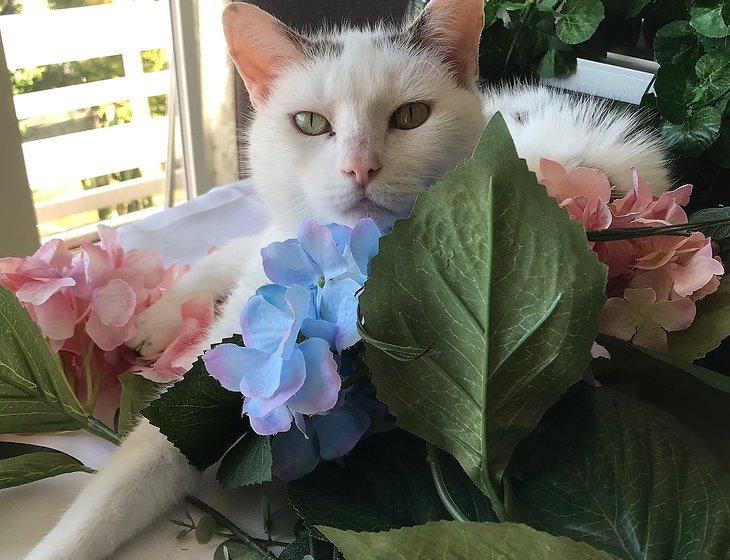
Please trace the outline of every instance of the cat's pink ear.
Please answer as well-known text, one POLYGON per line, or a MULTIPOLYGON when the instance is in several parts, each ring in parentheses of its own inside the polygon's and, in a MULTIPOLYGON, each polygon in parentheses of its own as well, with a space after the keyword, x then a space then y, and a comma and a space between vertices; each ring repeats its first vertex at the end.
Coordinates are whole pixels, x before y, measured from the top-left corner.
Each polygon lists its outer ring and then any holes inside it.
POLYGON ((467 87, 472 86, 479 72, 478 60, 480 36, 484 25, 484 0, 431 0, 421 15, 411 27, 410 32, 414 40, 424 45, 437 49, 451 66, 459 83, 467 87))
POLYGON ((223 13, 223 26, 229 52, 245 84, 252 102, 255 106, 265 101, 269 94, 272 84, 284 68, 302 57, 303 39, 279 20, 257 7, 247 3, 235 2, 228 6, 223 13))

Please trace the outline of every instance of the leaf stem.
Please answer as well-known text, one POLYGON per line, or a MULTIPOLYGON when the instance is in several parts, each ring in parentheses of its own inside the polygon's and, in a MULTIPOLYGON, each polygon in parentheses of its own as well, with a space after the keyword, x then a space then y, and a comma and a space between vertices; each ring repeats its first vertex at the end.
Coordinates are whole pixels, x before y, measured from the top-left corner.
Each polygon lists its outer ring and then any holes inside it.
POLYGON ((120 445, 123 439, 111 429, 98 419, 94 417, 88 417, 86 425, 82 427, 87 431, 116 445, 120 445))
POLYGON ((433 444, 426 442, 426 446, 427 454, 426 459, 430 466, 432 476, 437 493, 443 504, 446 509, 455 521, 461 521, 459 522, 469 521, 453 500, 446 486, 441 469, 439 457, 439 452, 433 444))
POLYGON ((724 91, 724 92, 705 102, 701 104, 697 105, 691 105, 690 108, 694 110, 698 110, 712 105, 719 101, 729 94, 730 94, 730 87, 724 91))
POLYGON ((222 526, 228 529, 233 534, 235 538, 247 544, 259 552, 267 558, 273 560, 277 560, 274 555, 259 544, 256 539, 249 535, 224 515, 211 506, 204 502, 193 496, 186 496, 185 500, 192 505, 212 517, 222 526))
POLYGON ((486 476, 482 476, 483 487, 482 489, 489 500, 493 510, 500 522, 508 522, 512 521, 511 517, 507 511, 507 509, 499 498, 492 484, 491 479, 488 474, 486 476))

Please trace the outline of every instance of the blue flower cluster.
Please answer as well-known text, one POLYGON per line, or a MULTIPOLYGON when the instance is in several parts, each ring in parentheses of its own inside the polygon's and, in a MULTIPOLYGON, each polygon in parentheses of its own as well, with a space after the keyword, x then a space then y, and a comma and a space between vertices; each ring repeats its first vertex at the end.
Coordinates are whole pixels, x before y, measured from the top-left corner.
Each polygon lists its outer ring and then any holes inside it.
POLYGON ((262 435, 277 435, 272 440, 275 474, 284 479, 296 478, 312 470, 321 459, 334 459, 348 453, 368 429, 374 416, 380 415, 381 408, 371 396, 342 389, 343 367, 342 352, 356 344, 360 339, 357 328, 357 293, 367 278, 370 259, 377 253, 380 231, 372 220, 360 220, 353 228, 335 224, 323 226, 310 219, 302 223, 296 239, 271 244, 262 250, 264 271, 273 284, 264 285, 249 299, 241 313, 241 324, 244 347, 233 344, 222 344, 206 352, 203 358, 208 371, 227 389, 241 392, 244 396, 243 414, 248 416, 253 430, 262 435), (291 430, 293 422, 298 429, 291 430))

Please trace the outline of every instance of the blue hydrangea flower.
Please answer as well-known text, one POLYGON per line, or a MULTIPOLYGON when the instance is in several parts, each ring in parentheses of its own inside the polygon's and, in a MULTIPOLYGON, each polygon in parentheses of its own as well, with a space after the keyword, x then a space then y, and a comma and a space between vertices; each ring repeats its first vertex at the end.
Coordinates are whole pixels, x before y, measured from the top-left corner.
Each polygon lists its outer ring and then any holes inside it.
POLYGON ((299 479, 314 470, 321 460, 333 460, 344 456, 350 452, 367 432, 374 426, 379 426, 387 412, 386 407, 374 398, 373 393, 356 388, 351 388, 343 391, 337 404, 331 411, 306 418, 303 429, 281 433, 271 438, 273 466, 273 474, 278 478, 286 481, 299 479))
POLYGON ((288 286, 298 285, 307 288, 310 293, 310 310, 301 327, 302 334, 307 337, 321 338, 328 341, 333 350, 339 352, 357 343, 360 339, 357 329, 357 292, 363 285, 368 275, 369 260, 377 253, 380 232, 374 221, 366 219, 358 222, 352 229, 338 224, 323 226, 312 220, 305 220, 299 228, 297 238, 270 245, 262 250, 264 269, 269 279, 278 284, 288 286))
POLYGON ((206 352, 203 358, 209 373, 227 389, 241 392, 244 396, 243 413, 249 416, 252 429, 262 435, 271 435, 289 430, 293 420, 303 424, 303 416, 331 410, 336 405, 341 384, 338 368, 327 341, 313 337, 300 343, 296 342, 303 321, 310 307, 310 292, 302 286, 294 285, 290 287, 268 285, 261 288, 249 299, 241 313, 241 325, 245 347, 229 344, 222 344, 206 352))

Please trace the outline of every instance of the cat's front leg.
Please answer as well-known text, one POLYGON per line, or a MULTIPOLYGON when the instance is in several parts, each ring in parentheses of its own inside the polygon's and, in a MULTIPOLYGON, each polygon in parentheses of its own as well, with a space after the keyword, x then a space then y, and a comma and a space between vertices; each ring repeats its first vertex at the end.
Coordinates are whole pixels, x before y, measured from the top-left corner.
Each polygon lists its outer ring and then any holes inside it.
POLYGON ((234 240, 221 249, 209 255, 196 265, 157 302, 138 316, 136 335, 126 344, 136 349, 144 356, 151 356, 163 351, 173 340, 179 331, 181 324, 181 307, 186 301, 200 294, 208 294, 215 299, 220 299, 231 291, 252 261, 261 258, 257 250, 261 248, 262 235, 234 240))
POLYGON ((170 508, 195 489, 199 479, 198 473, 187 462, 183 455, 153 426, 143 419, 136 429, 131 433, 108 463, 79 495, 63 516, 54 529, 26 556, 25 560, 101 560, 110 557, 116 549, 144 529, 161 514, 170 508))

